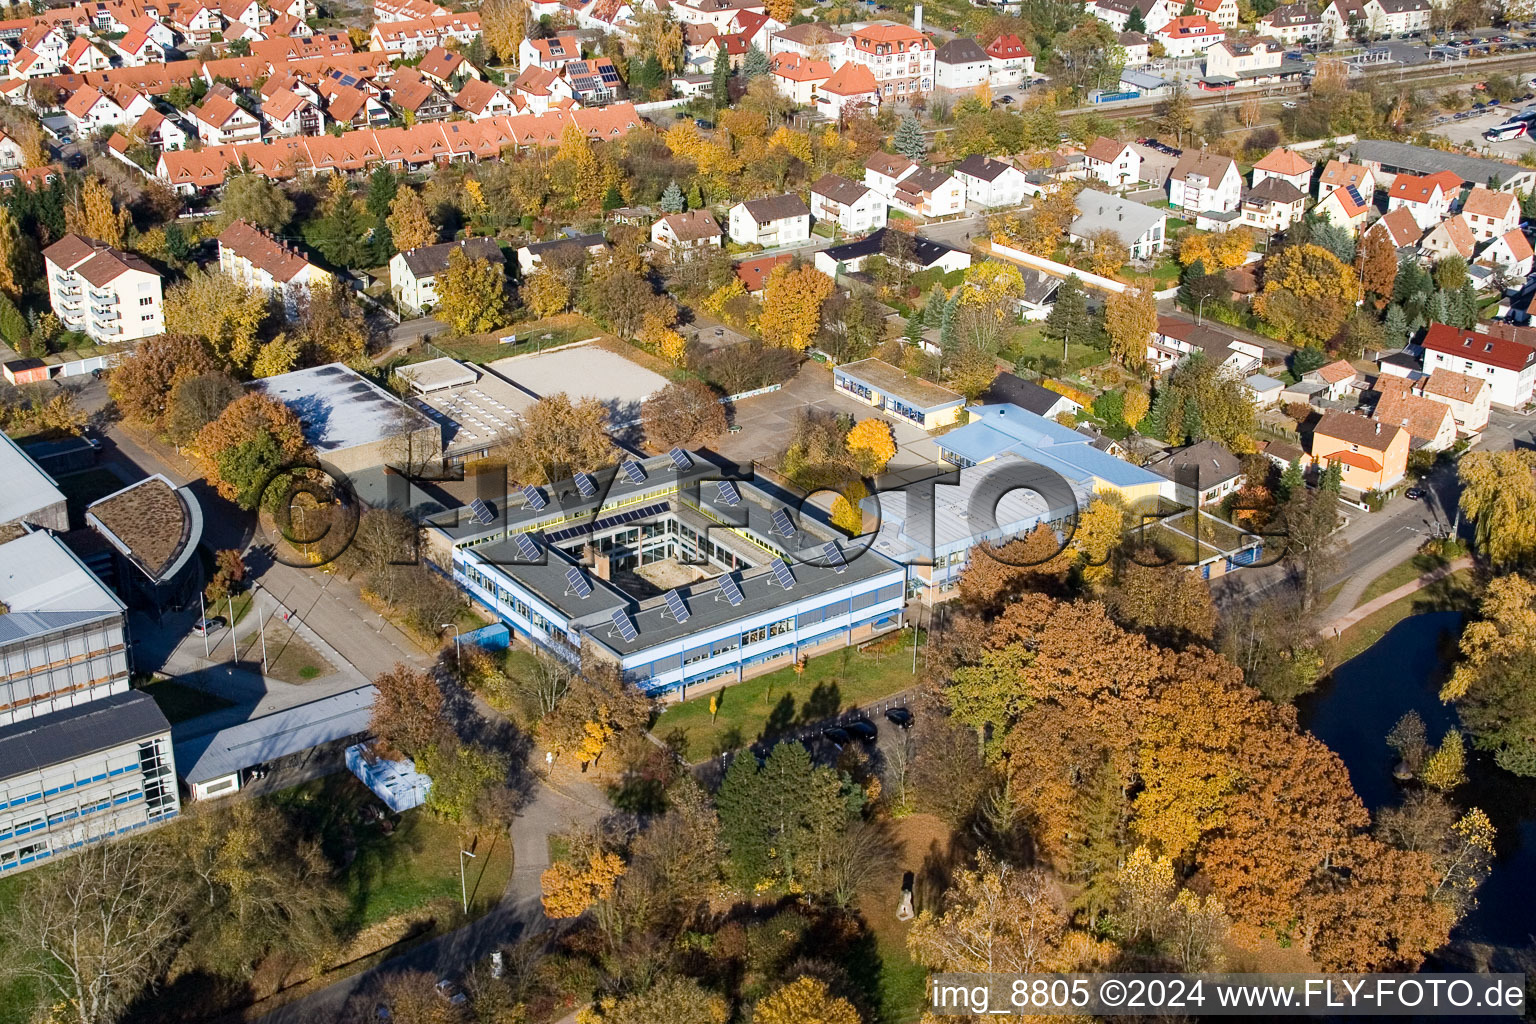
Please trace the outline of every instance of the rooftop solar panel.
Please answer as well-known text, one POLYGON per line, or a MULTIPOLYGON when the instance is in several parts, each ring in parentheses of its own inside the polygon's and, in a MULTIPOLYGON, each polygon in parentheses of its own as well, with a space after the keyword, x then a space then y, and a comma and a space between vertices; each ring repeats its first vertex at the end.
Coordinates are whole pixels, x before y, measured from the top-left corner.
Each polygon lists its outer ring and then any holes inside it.
POLYGON ((644 469, 639 462, 632 460, 628 460, 623 463, 623 470, 628 478, 632 483, 639 484, 644 483, 646 478, 644 469))
POLYGON ((775 559, 771 564, 770 568, 778 584, 786 590, 790 589, 794 586, 795 580, 787 564, 781 559, 775 559))
POLYGON ((1346 186, 1347 193, 1356 205, 1364 205, 1364 200, 1358 190, 1354 185, 1346 186))
POLYGON ((631 642, 636 639, 637 632, 635 627, 623 609, 614 609, 611 615, 612 624, 626 642, 631 642))
POLYGON ((683 471, 691 469, 693 465, 692 459, 685 450, 679 447, 674 447, 668 453, 673 463, 678 470, 683 471))
POLYGON ((727 572, 719 578, 719 590, 733 607, 741 604, 744 597, 735 578, 727 572))
POLYGON ((535 510, 542 510, 547 506, 547 502, 541 491, 536 487, 532 485, 524 485, 521 492, 528 506, 535 510))
POLYGON ((740 496, 732 481, 719 481, 717 484, 718 498, 723 504, 734 507, 740 503, 740 496))
POLYGON ((517 547, 522 557, 531 561, 539 558, 540 552, 536 541, 527 533, 518 533, 514 539, 517 547))
POLYGON ((576 473, 574 477, 574 481, 580 494, 586 497, 590 497, 596 495, 596 487, 592 478, 587 473, 576 473))
POLYGON ((822 547, 822 551, 834 571, 840 574, 846 570, 847 564, 840 550, 834 542, 829 542, 822 547))
POLYGON ((569 592, 581 598, 589 596, 592 591, 591 585, 579 567, 573 566, 566 569, 565 575, 569 585, 569 592))
POLYGON ((495 516, 486 502, 478 497, 471 501, 470 506, 472 516, 475 522, 484 525, 494 522, 495 516))
POLYGON ((797 532, 786 510, 782 508, 775 508, 772 513, 774 532, 787 538, 794 536, 797 532))
POLYGON ((665 599, 666 606, 668 611, 678 623, 685 623, 691 615, 676 589, 666 592, 665 599))

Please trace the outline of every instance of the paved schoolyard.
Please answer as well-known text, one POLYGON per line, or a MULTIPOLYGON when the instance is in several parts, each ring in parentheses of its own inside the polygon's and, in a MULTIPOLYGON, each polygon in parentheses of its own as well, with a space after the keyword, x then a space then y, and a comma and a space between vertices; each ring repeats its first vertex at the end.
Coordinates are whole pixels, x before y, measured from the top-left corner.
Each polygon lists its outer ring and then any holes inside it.
POLYGON ((594 398, 607 405, 614 423, 627 423, 638 419, 641 402, 667 385, 667 379, 617 353, 595 345, 578 344, 554 350, 497 360, 489 364, 489 369, 541 397, 563 392, 573 399, 594 398))
POLYGON ((801 413, 810 408, 851 415, 859 419, 878 417, 892 426, 899 451, 888 468, 892 472, 929 465, 937 459, 938 449, 931 437, 919 428, 880 414, 867 405, 834 391, 831 370, 823 364, 808 360, 795 376, 779 391, 743 400, 735 404, 733 422, 744 429, 718 439, 711 447, 741 465, 759 464, 777 468, 789 444, 801 413))

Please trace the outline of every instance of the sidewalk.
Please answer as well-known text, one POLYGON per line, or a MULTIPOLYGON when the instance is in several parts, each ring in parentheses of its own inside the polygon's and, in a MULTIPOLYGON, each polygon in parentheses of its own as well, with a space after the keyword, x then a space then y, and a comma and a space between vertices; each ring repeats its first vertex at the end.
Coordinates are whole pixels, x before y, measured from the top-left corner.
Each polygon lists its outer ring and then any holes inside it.
POLYGON ((1390 604, 1429 586, 1453 573, 1472 566, 1474 561, 1468 556, 1463 556, 1410 582, 1381 595, 1320 627, 1317 633, 1321 636, 1338 636, 1354 625, 1390 604))

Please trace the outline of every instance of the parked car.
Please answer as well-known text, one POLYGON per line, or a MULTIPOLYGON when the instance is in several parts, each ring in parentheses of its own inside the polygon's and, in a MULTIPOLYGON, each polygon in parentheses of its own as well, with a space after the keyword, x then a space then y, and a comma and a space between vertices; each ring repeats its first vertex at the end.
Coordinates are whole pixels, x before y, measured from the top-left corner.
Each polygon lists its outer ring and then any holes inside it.
POLYGON ((435 988, 439 996, 443 998, 452 1005, 458 1006, 464 1004, 467 1000, 467 996, 457 984, 451 980, 444 978, 436 983, 435 988))
POLYGON ((712 130, 715 126, 713 122, 703 118, 695 118, 695 126, 704 130, 712 130))
POLYGON ((1405 490, 1405 496, 1411 500, 1419 500, 1425 497, 1424 489, 1413 487, 1405 490))
POLYGON ((837 727, 824 729, 821 736, 839 750, 847 746, 851 741, 852 737, 847 730, 837 727))
POLYGON ((223 625, 223 621, 221 617, 216 616, 208 618, 200 618, 193 625, 192 629, 194 634, 198 636, 206 636, 215 631, 223 625))
POLYGON ((848 721, 843 724, 843 728, 854 737, 865 743, 873 743, 878 737, 878 731, 875 725, 867 719, 861 718, 848 721))
POLYGON ((895 725, 903 729, 909 729, 914 721, 914 717, 910 710, 904 707, 898 706, 887 709, 885 713, 886 718, 895 725))

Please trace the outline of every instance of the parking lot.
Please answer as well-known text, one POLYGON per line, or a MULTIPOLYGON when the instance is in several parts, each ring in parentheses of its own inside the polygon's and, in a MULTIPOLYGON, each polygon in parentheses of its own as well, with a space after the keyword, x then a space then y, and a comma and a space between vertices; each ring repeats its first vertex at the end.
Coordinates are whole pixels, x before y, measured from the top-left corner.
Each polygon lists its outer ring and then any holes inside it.
POLYGON ((1430 131, 1458 144, 1472 146, 1480 153, 1495 156, 1515 158, 1532 151, 1536 144, 1529 136, 1501 142, 1491 142, 1483 138, 1484 132, 1507 121, 1515 114, 1529 106, 1536 105, 1535 101, 1517 104, 1506 104, 1483 111, 1462 112, 1464 116, 1447 120, 1431 127, 1430 131))

